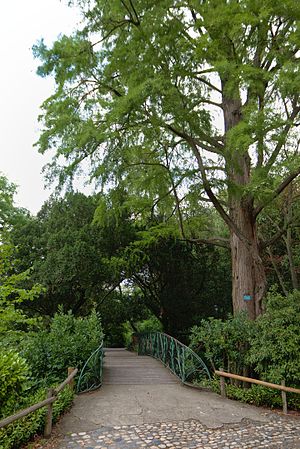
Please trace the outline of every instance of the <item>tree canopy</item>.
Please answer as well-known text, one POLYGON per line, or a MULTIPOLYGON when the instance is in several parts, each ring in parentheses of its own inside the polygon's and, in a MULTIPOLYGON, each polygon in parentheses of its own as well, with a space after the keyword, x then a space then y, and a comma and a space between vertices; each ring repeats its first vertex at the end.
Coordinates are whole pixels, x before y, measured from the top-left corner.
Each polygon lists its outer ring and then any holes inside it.
MULTIPOLYGON (((235 311, 246 309, 252 318, 261 313, 266 281, 258 240, 257 218, 267 205, 277 197, 300 172, 297 129, 299 118, 299 28, 300 6, 298 1, 219 0, 197 1, 192 0, 126 1, 115 0, 108 2, 101 0, 95 2, 84 1, 72 2, 82 9, 84 26, 71 36, 61 36, 50 49, 42 42, 33 49, 42 62, 38 71, 41 76, 55 75, 56 91, 43 105, 42 119, 44 126, 38 145, 41 152, 55 148, 54 162, 49 166, 50 177, 58 175, 61 183, 71 179, 84 161, 90 163, 90 175, 109 188, 122 185, 130 193, 137 215, 154 207, 163 209, 166 216, 176 212, 181 233, 188 237, 188 230, 185 226, 185 212, 190 206, 204 201, 213 205, 229 231, 233 273, 233 305, 235 311)), ((215 235, 212 240, 224 244, 223 236, 215 235)))
POLYGON ((18 270, 32 269, 32 282, 37 282, 45 285, 45 290, 38 301, 35 301, 35 306, 39 312, 48 315, 52 315, 58 310, 58 306, 62 304, 66 310, 71 310, 76 314, 88 312, 95 301, 103 294, 113 281, 113 274, 104 259, 106 255, 106 245, 105 237, 97 226, 92 224, 94 214, 97 204, 97 197, 88 197, 79 193, 69 193, 64 198, 50 200, 44 204, 37 216, 32 218, 25 224, 16 228, 13 236, 13 240, 17 248, 17 259, 16 266, 18 270))

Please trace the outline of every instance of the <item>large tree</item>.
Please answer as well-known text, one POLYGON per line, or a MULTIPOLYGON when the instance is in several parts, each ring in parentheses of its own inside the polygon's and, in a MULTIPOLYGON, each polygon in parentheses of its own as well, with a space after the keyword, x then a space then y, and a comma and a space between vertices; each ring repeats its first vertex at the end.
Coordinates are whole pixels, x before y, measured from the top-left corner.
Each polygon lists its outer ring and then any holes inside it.
MULTIPOLYGON (((189 237, 185 224, 185 213, 191 203, 210 202, 219 214, 229 231, 229 243, 231 250, 234 312, 245 308, 252 319, 261 313, 266 280, 258 239, 257 218, 267 205, 277 197, 300 172, 296 127, 299 123, 299 33, 300 3, 296 0, 154 0, 72 1, 81 8, 85 19, 83 28, 70 37, 62 36, 48 49, 43 42, 35 47, 35 54, 43 60, 38 72, 43 76, 54 74, 57 86, 56 92, 43 105, 44 130, 38 143, 41 153, 53 147, 56 151, 49 173, 60 177, 61 182, 71 178, 84 161, 91 162, 91 174, 111 187, 123 184, 132 195, 139 212, 150 205, 177 213, 180 230, 184 237, 189 237)), ((224 236, 211 236, 210 242, 225 245, 224 236)))
POLYGON ((26 301, 30 302, 37 297, 38 297, 42 290, 41 286, 37 284, 32 284, 28 289, 23 286, 30 277, 30 270, 27 269, 16 272, 16 260, 14 256, 16 249, 12 242, 12 237, 16 226, 22 225, 28 219, 29 213, 24 209, 17 208, 14 204, 14 196, 16 192, 16 186, 7 179, 4 175, 0 174, 0 338, 2 346, 9 344, 17 337, 18 331, 35 323, 26 317, 20 310, 20 305, 26 301))
POLYGON ((32 303, 25 304, 30 311, 51 315, 57 312, 58 306, 62 305, 66 310, 72 310, 74 314, 86 314, 111 285, 113 276, 108 263, 104 260, 107 253, 107 238, 96 225, 92 224, 94 213, 97 206, 98 199, 94 196, 87 197, 80 193, 69 193, 63 198, 50 200, 44 203, 37 216, 30 219, 24 225, 16 227, 12 235, 12 239, 17 249, 15 268, 21 271, 28 269, 32 270, 31 283, 38 282, 45 287, 44 292, 32 303))

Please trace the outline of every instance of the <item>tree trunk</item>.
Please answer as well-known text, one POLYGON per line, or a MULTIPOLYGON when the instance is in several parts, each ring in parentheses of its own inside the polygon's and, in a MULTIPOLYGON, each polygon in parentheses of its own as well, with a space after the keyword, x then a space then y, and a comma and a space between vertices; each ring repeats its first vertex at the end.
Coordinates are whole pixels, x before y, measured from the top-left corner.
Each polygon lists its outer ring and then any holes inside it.
POLYGON ((232 292, 233 308, 234 314, 246 310, 250 319, 254 319, 262 313, 262 299, 266 290, 266 278, 264 269, 259 252, 256 229, 256 225, 253 219, 252 207, 248 204, 244 205, 242 200, 235 200, 232 212, 232 218, 237 226, 241 229, 246 240, 242 240, 231 230, 232 279, 232 292))
POLYGON ((239 97, 238 88, 231 97, 227 97, 227 80, 223 80, 222 84, 223 92, 223 106, 226 150, 227 174, 229 185, 229 214, 232 221, 242 235, 238 236, 232 225, 230 228, 231 239, 230 237, 232 264, 232 298, 234 314, 244 310, 247 311, 249 318, 254 319, 262 313, 262 299, 266 289, 266 278, 261 258, 259 252, 255 217, 253 207, 253 198, 245 190, 250 181, 251 160, 248 151, 233 147, 227 140, 226 134, 233 128, 239 124, 242 119, 242 108, 241 101, 239 97))

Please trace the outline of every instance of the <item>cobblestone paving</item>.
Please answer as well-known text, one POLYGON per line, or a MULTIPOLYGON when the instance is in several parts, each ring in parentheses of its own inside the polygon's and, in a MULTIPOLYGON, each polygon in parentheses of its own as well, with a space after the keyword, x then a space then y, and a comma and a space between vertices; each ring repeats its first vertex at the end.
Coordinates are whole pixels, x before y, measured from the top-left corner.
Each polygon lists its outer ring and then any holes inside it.
POLYGON ((242 448, 251 449, 300 449, 300 419, 275 417, 267 423, 262 423, 245 420, 237 424, 225 425, 220 428, 212 429, 204 426, 196 420, 136 425, 105 427, 94 431, 74 433, 62 440, 58 449, 140 449, 145 448, 152 449, 156 448, 161 449, 238 449, 242 448))

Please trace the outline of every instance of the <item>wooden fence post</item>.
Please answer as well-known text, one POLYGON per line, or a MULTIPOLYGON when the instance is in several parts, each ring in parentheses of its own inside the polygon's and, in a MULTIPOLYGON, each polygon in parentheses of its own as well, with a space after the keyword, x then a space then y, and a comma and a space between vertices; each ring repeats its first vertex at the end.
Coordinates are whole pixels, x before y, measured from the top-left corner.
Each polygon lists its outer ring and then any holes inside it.
MULTIPOLYGON (((44 436, 45 438, 49 438, 51 436, 52 428, 52 421, 53 407, 53 403, 49 403, 47 407, 46 421, 45 423, 44 436)), ((48 391, 47 398, 52 398, 50 397, 54 396, 54 388, 49 388, 48 391)))
MULTIPOLYGON (((72 391, 74 390, 74 377, 69 383, 69 385, 72 391)), ((76 369, 73 367, 69 367, 68 370, 68 377, 71 373, 72 375, 72 372, 76 369)))
MULTIPOLYGON (((283 408, 283 413, 286 414, 288 413, 287 408, 287 401, 286 392, 282 390, 281 392, 283 408)), ((282 380, 281 383, 282 386, 285 386, 285 380, 282 380)))
MULTIPOLYGON (((220 377, 220 387, 221 395, 224 399, 226 396, 226 390, 225 383, 225 379, 221 374, 220 377)), ((219 370, 220 372, 224 371, 221 367, 219 370)))

